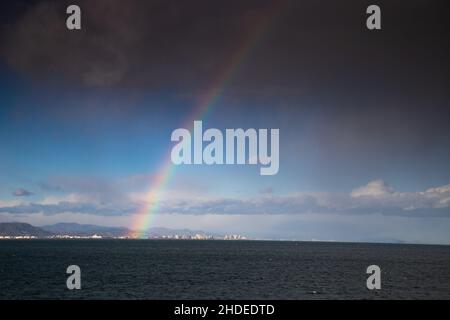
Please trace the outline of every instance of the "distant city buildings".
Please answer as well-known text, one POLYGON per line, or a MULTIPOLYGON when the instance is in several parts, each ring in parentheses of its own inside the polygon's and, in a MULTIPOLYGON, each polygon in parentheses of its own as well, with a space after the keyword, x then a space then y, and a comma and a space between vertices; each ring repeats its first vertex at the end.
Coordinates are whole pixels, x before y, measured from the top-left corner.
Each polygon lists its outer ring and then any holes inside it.
POLYGON ((174 235, 151 235, 147 238, 150 239, 161 239, 180 240, 212 240, 216 239, 211 235, 203 234, 196 234, 192 235, 188 234, 181 235, 177 234, 172 234, 174 235))
POLYGON ((179 240, 246 240, 248 239, 244 236, 240 235, 235 235, 215 236, 206 234, 182 235, 176 234, 172 234, 174 235, 151 235, 147 238, 150 239, 158 239, 179 240))
POLYGON ((224 240, 246 240, 248 239, 244 236, 240 235, 226 235, 224 238, 224 240))
MULTIPOLYGON (((162 239, 169 240, 248 240, 245 236, 239 235, 234 235, 216 236, 205 234, 174 234, 172 235, 151 235, 147 237, 147 239, 154 240, 162 239)), ((134 236, 126 236, 108 237, 100 235, 95 234, 91 235, 84 235, 62 234, 53 235, 44 237, 31 236, 27 235, 14 236, 4 235, 0 235, 0 240, 17 239, 137 239, 140 237, 134 236)))
POLYGON ((35 236, 30 236, 26 235, 22 236, 1 236, 0 234, 0 240, 5 239, 35 239, 39 238, 35 236))
POLYGON ((103 237, 103 236, 95 234, 93 235, 86 236, 76 235, 53 235, 47 238, 52 239, 102 239, 103 237))

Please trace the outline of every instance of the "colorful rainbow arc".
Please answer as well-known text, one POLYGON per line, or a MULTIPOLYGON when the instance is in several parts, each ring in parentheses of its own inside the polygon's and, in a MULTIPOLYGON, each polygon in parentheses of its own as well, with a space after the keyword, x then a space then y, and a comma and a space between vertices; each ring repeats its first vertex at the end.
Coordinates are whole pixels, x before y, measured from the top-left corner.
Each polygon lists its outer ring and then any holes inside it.
MULTIPOLYGON (((199 102, 187 120, 184 128, 192 128, 194 120, 198 120, 205 119, 221 96, 225 88, 232 78, 238 72, 239 68, 248 56, 250 52, 259 42, 275 17, 280 11, 282 1, 276 1, 273 5, 266 9, 262 15, 257 18, 253 26, 243 39, 235 52, 229 61, 221 71, 218 76, 209 88, 200 98, 199 102)), ((161 197, 175 173, 177 166, 172 164, 170 152, 164 158, 158 174, 153 178, 148 192, 145 197, 147 200, 134 217, 130 228, 134 233, 130 236, 141 238, 144 236, 145 231, 149 228, 152 218, 159 208, 161 197)))

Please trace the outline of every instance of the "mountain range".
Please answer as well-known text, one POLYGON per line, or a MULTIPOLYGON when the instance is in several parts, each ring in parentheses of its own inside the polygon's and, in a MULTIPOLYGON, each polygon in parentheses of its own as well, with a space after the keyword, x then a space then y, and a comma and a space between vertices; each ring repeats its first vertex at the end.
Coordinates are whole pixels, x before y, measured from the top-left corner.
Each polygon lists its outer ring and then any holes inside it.
POLYGON ((51 225, 47 225, 40 227, 42 229, 53 234, 63 235, 80 236, 91 236, 95 234, 100 235, 104 237, 117 237, 126 236, 131 234, 131 230, 123 227, 107 227, 88 224, 66 223, 58 223, 51 225))
POLYGON ((10 223, 0 223, 0 236, 27 236, 44 237, 48 237, 52 235, 52 233, 45 230, 41 228, 30 225, 31 224, 23 223, 12 222, 10 223))

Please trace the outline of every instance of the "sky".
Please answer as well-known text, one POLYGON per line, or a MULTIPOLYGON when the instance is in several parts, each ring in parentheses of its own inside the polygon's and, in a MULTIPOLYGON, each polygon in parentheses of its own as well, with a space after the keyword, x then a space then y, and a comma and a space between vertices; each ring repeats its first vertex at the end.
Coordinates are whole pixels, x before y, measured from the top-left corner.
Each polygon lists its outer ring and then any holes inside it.
POLYGON ((70 222, 137 228, 159 227, 186 228, 224 234, 239 233, 253 238, 311 240, 399 242, 450 244, 450 77, 448 4, 444 1, 376 1, 382 11, 382 30, 369 31, 366 27, 368 1, 299 1, 279 0, 105 1, 18 1, 0 4, 0 222, 17 221, 40 225, 70 222), (277 175, 261 176, 256 165, 185 165, 174 167, 165 158, 175 144, 170 139, 173 129, 192 126, 192 120, 202 120, 204 128, 280 129, 280 167, 277 175), (71 31, 66 28, 66 7, 74 2, 81 7, 82 30, 71 31), (167 178, 164 168, 172 172, 167 178))

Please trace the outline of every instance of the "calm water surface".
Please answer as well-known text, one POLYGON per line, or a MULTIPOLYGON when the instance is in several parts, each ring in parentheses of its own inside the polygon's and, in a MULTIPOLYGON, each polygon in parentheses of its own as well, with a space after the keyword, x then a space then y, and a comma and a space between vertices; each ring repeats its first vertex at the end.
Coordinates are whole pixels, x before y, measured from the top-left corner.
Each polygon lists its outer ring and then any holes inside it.
POLYGON ((450 246, 288 242, 252 241, 183 241, 143 240, 13 240, 0 242, 0 299, 450 299, 450 246), (372 264, 380 265, 382 272, 382 290, 374 292, 366 289, 366 267, 372 264), (69 291, 66 287, 66 267, 73 264, 79 265, 82 273, 82 289, 69 291))

